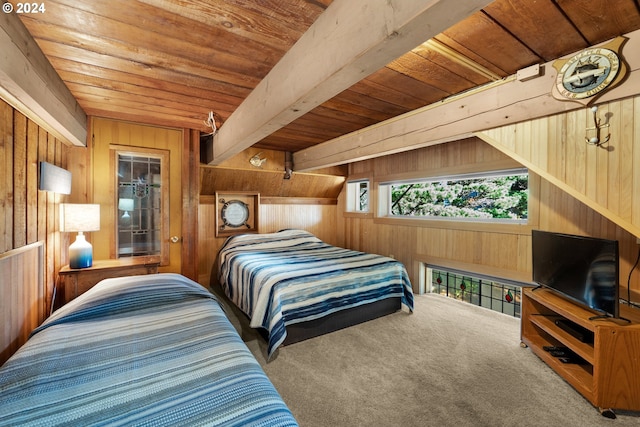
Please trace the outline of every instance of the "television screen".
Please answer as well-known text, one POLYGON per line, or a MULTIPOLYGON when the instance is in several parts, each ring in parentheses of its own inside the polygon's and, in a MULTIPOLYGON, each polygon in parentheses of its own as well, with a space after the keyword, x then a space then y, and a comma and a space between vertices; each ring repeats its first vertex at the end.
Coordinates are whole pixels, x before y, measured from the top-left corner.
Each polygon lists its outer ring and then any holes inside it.
POLYGON ((618 277, 619 266, 618 241, 534 230, 532 230, 532 259, 533 281, 540 285, 553 289, 570 298, 593 309, 607 314, 614 317, 619 317, 619 299, 618 277))

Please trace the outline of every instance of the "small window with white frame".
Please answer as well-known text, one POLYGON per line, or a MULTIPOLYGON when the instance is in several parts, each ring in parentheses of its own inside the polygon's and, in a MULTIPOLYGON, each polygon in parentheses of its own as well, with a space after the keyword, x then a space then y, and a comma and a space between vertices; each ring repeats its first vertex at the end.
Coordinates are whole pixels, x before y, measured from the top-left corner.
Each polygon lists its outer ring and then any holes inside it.
POLYGON ((370 187, 368 179, 360 179, 347 182, 347 211, 352 212, 369 213, 370 197, 370 187))

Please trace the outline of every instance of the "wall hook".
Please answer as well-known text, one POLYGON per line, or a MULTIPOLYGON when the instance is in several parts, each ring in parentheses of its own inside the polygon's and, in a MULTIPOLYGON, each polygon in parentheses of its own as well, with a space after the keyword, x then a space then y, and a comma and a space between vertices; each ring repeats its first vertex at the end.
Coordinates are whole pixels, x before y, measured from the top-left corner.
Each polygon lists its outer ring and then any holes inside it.
POLYGON ((593 115, 593 120, 594 126, 586 128, 585 140, 587 144, 599 146, 604 144, 609 141, 610 137, 610 133, 608 133, 604 139, 601 139, 601 130, 605 128, 609 128, 609 123, 607 122, 601 125, 601 118, 597 117, 598 107, 596 106, 591 107, 591 111, 593 115), (591 132, 593 136, 588 136, 591 132))

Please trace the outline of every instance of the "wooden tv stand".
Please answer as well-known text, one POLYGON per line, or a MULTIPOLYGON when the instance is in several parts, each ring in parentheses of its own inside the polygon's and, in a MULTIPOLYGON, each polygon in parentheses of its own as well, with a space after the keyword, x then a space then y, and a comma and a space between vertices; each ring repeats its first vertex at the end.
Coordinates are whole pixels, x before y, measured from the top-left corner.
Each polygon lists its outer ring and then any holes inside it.
POLYGON ((620 304, 620 316, 630 320, 631 322, 610 318, 590 320, 596 313, 573 302, 548 289, 542 288, 523 288, 521 311, 521 341, 529 348, 606 416, 614 418, 613 410, 640 411, 640 310, 620 304), (582 358, 585 362, 575 363, 564 363, 543 349, 544 346, 567 347, 582 358), (556 320, 567 321, 572 325, 578 325, 594 334, 593 338, 582 341, 556 324, 556 320))

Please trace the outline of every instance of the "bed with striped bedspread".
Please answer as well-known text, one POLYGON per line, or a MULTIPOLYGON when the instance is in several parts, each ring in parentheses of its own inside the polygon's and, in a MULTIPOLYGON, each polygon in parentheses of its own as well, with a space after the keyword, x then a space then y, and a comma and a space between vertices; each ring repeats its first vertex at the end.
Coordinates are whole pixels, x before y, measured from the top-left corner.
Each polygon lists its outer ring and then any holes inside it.
POLYGON ((260 366, 229 321, 215 297, 202 286, 178 274, 158 274, 104 280, 87 292, 56 311, 0 369, 0 425, 71 426, 111 425, 190 426, 297 426, 296 421, 260 366))
POLYGON ((412 288, 405 267, 398 261, 387 257, 345 249, 327 244, 312 234, 302 230, 284 230, 276 233, 260 234, 242 234, 229 237, 219 252, 219 280, 226 294, 250 319, 251 328, 264 328, 269 334, 268 351, 269 357, 286 338, 286 326, 317 319, 337 311, 355 307, 393 297, 400 298, 403 307, 413 312, 413 297, 412 288))

